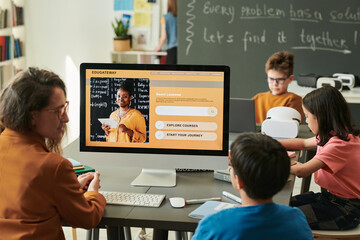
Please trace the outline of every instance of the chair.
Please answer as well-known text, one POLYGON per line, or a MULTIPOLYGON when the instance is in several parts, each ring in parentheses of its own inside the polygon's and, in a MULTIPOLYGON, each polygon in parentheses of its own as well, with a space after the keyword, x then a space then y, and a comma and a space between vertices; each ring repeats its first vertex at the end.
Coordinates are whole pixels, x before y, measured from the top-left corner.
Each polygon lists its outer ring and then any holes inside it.
POLYGON ((312 230, 312 232, 315 240, 316 239, 336 240, 340 239, 357 240, 359 240, 360 238, 360 226, 359 224, 356 228, 348 230, 339 230, 335 231, 329 230, 312 230))

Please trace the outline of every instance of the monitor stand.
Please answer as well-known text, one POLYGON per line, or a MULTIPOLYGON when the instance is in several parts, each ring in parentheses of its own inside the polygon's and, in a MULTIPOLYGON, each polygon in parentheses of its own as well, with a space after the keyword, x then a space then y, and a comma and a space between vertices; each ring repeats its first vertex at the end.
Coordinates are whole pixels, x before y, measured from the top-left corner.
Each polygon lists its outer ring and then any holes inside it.
POLYGON ((136 186, 144 186, 163 187, 172 187, 176 186, 176 173, 175 169, 146 169, 144 168, 131 184, 131 185, 136 186))

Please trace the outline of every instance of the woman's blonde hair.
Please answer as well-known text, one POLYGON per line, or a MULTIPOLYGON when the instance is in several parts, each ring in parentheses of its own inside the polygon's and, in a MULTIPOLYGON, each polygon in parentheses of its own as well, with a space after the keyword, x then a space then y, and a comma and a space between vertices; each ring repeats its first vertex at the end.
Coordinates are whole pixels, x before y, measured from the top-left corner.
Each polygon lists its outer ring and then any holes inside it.
MULTIPOLYGON (((37 68, 31 67, 18 73, 13 80, 2 92, 0 96, 0 133, 6 128, 23 133, 34 130, 31 121, 31 111, 38 111, 48 106, 55 87, 60 87, 64 92, 66 97, 66 88, 64 83, 58 75, 52 72, 45 70, 41 70, 37 68)), ((47 143, 50 151, 61 153, 61 141, 47 140, 47 143)))

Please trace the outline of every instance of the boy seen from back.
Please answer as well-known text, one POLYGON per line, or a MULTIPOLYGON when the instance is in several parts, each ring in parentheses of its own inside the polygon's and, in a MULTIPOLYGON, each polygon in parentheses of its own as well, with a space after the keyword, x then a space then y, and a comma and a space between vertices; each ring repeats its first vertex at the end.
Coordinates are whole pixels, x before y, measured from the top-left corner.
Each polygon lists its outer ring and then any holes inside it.
POLYGON ((223 210, 207 217, 200 221, 192 240, 217 239, 244 239, 249 240, 256 239, 269 239, 280 240, 285 239, 302 240, 313 239, 312 233, 307 223, 305 216, 299 209, 277 204, 272 201, 273 196, 283 188, 286 183, 289 176, 290 166, 290 160, 284 147, 278 142, 270 137, 255 133, 243 133, 232 143, 231 147, 230 162, 231 166, 230 173, 233 187, 240 195, 242 199, 242 206, 223 210))
POLYGON ((295 94, 287 91, 289 85, 294 79, 293 71, 294 67, 294 55, 287 51, 281 51, 273 54, 267 61, 265 67, 265 71, 267 75, 265 80, 268 82, 269 90, 268 92, 259 93, 253 97, 255 104, 256 123, 262 123, 266 118, 267 111, 274 107, 284 106, 293 108, 297 110, 301 115, 301 119, 304 119, 304 114, 302 108, 302 98, 295 94))

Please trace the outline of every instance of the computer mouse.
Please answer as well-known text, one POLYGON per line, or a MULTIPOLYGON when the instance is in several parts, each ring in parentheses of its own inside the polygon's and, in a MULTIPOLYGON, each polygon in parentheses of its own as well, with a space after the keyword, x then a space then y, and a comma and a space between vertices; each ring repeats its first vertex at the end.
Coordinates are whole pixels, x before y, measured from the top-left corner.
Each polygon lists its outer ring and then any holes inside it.
POLYGON ((181 208, 185 206, 185 199, 181 197, 171 197, 173 198, 169 198, 170 203, 172 207, 177 208, 181 208))

